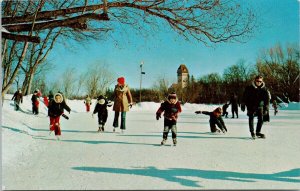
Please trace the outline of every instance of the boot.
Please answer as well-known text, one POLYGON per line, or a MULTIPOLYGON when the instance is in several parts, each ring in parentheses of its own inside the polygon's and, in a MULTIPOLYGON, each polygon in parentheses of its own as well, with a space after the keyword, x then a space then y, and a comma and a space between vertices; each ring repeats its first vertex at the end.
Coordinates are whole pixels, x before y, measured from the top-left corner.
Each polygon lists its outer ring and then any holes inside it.
POLYGON ((253 132, 251 132, 251 136, 253 140, 254 139, 257 137, 255 137, 255 133, 253 132))
POLYGON ((166 139, 163 139, 161 143, 161 145, 165 145, 166 143, 166 139))
POLYGON ((173 144, 175 147, 177 143, 177 139, 175 138, 173 138, 173 144))
POLYGON ((259 138, 265 138, 265 135, 261 133, 256 133, 256 136, 259 138))

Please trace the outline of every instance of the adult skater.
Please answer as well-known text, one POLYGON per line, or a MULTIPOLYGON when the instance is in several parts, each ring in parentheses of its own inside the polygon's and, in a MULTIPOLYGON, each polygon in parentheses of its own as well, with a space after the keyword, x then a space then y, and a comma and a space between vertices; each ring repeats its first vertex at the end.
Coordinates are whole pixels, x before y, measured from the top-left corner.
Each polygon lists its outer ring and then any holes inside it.
POLYGON ((229 104, 231 104, 232 118, 234 118, 234 114, 236 114, 237 119, 238 117, 238 98, 236 94, 234 92, 231 96, 229 104))
POLYGON ((254 81, 252 81, 252 84, 246 87, 243 95, 241 109, 243 111, 245 111, 245 107, 247 107, 247 114, 249 118, 249 128, 251 135, 252 138, 255 139, 255 137, 260 138, 265 138, 265 135, 261 133, 261 131, 263 123, 263 117, 268 115, 270 98, 269 94, 264 82, 263 81, 263 77, 259 75, 255 77, 254 81), (257 122, 256 131, 256 135, 254 132, 254 118, 256 115, 258 119, 257 122))
POLYGON ((129 107, 132 107, 132 97, 129 86, 126 84, 125 83, 125 78, 123 77, 119 77, 117 80, 117 85, 115 86, 114 93, 114 100, 113 111, 115 111, 115 114, 113 124, 113 128, 114 126, 113 132, 115 132, 115 130, 119 125, 119 115, 121 112, 121 123, 120 127, 122 134, 126 128, 126 112, 130 111, 129 110, 129 107))

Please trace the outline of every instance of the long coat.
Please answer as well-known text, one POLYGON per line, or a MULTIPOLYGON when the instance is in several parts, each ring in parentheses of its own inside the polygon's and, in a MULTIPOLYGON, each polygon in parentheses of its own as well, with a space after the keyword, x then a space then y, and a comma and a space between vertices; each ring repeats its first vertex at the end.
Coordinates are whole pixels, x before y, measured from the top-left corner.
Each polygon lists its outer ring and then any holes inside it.
POLYGON ((116 85, 114 91, 114 102, 113 111, 120 112, 125 112, 129 111, 129 103, 133 102, 132 101, 132 97, 129 86, 126 84, 123 86, 116 85))
POLYGON ((243 105, 246 105, 248 113, 253 113, 259 109, 260 108, 264 109, 262 110, 264 111, 268 111, 269 109, 269 104, 270 100, 268 91, 266 87, 265 88, 265 83, 264 83, 259 87, 255 85, 255 81, 254 83, 253 81, 251 85, 246 87, 243 96, 243 100, 242 98, 243 105))

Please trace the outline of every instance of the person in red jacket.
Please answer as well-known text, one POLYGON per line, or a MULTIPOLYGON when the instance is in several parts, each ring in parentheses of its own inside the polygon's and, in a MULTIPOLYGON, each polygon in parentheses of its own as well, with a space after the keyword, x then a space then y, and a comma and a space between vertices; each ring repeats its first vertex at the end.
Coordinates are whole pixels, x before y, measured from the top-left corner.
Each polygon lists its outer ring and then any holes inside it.
POLYGON ((179 101, 178 101, 176 93, 171 93, 170 95, 169 93, 167 100, 161 104, 161 105, 157 111, 156 114, 156 118, 158 121, 160 117, 161 119, 161 115, 164 111, 164 126, 163 139, 161 143, 161 145, 164 145, 166 142, 168 135, 168 134, 171 129, 172 134, 173 144, 176 145, 177 143, 177 128, 176 124, 177 122, 178 114, 182 111, 181 108, 179 101))

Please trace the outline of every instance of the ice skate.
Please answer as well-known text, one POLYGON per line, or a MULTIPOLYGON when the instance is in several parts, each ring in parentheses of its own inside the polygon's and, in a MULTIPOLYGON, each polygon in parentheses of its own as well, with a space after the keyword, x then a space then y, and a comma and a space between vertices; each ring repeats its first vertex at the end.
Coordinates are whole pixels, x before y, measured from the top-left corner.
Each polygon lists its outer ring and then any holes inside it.
POLYGON ((175 137, 173 140, 173 145, 176 146, 177 144, 177 139, 175 137))
POLYGON ((264 134, 260 133, 256 133, 257 138, 261 138, 265 139, 266 138, 264 134))
POLYGON ((252 132, 251 131, 251 136, 254 141, 255 139, 256 138, 254 133, 252 132))
POLYGON ((166 143, 166 139, 163 139, 161 143, 161 145, 165 145, 166 143))

